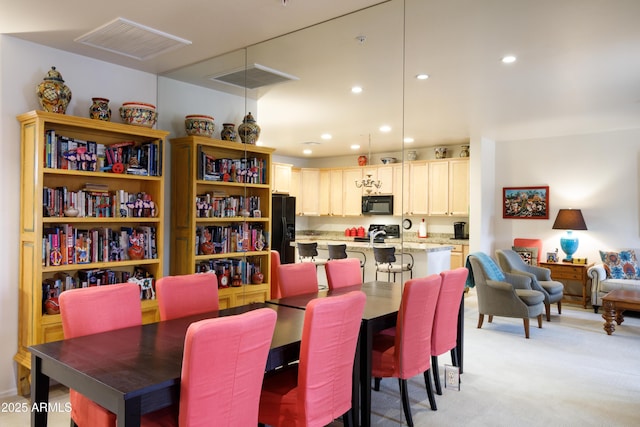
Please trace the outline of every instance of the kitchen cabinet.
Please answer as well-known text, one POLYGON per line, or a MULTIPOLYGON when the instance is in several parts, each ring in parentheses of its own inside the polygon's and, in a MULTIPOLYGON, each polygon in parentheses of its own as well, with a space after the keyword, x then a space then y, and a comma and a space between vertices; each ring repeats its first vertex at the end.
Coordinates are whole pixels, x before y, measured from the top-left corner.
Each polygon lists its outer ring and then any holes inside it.
POLYGON ((357 188, 354 182, 362 180, 363 177, 361 168, 348 168, 343 170, 343 212, 344 216, 362 216, 362 195, 363 193, 362 188, 357 188))
POLYGON ((409 215, 428 215, 429 162, 425 161, 411 162, 409 167, 410 171, 409 176, 409 215))
POLYGON ((320 169, 320 186, 319 191, 320 215, 329 216, 341 216, 343 213, 343 173, 342 169, 320 169))
POLYGON ((446 160, 439 160, 430 162, 429 167, 428 199, 429 215, 454 216, 468 216, 469 208, 469 164, 468 159, 448 159, 446 160))
POLYGON ((410 207, 409 204, 410 196, 409 192, 410 170, 409 164, 405 163, 404 168, 402 164, 397 164, 393 166, 393 188, 392 193, 394 196, 394 216, 399 216, 408 215, 410 207))
POLYGON ((469 251, 469 246, 465 245, 455 244, 451 252, 451 269, 453 269, 465 266, 466 259, 468 255, 469 251))
POLYGON ((296 197, 296 215, 300 215, 302 211, 302 200, 303 196, 300 191, 301 185, 301 168, 292 168, 291 173, 290 193, 289 191, 290 196, 296 197))
POLYGON ((292 164, 286 164, 273 162, 272 167, 272 175, 273 179, 272 186, 272 192, 275 193, 286 194, 290 194, 291 190, 291 178, 292 164))
POLYGON ((300 201, 300 215, 312 216, 316 216, 320 215, 320 200, 319 196, 320 182, 320 169, 314 168, 302 168, 300 171, 300 190, 301 194, 300 201))

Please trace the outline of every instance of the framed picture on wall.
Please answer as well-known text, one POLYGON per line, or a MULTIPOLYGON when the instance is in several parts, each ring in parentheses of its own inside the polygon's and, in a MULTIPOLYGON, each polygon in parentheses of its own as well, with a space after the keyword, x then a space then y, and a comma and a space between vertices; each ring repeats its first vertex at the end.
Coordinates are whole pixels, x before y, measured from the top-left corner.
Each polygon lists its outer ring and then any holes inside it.
POLYGON ((549 219, 549 186, 543 186, 537 187, 533 186, 529 187, 503 187, 503 218, 514 219, 549 219))

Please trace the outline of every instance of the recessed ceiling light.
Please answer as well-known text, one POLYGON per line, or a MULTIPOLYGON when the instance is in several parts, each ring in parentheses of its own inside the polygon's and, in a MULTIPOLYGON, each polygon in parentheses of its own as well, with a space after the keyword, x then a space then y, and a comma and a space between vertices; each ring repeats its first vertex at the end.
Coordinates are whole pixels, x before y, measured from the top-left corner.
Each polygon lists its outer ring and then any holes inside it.
POLYGON ((410 137, 405 137, 403 141, 406 143, 412 143, 414 142, 414 138, 410 137))
POLYGON ((363 88, 359 86, 353 86, 351 89, 352 93, 353 93, 357 94, 362 92, 363 90, 363 88))
POLYGON ((421 80, 425 80, 429 78, 429 75, 424 73, 421 73, 416 75, 416 79, 421 80))
POLYGON ((354 144, 349 147, 353 150, 356 150, 360 148, 360 145, 356 144, 354 144))
POLYGON ((384 125, 379 128, 379 130, 382 132, 389 132, 391 131, 391 127, 387 125, 384 125))
POLYGON ((305 155, 308 155, 312 154, 312 150, 310 149, 304 149, 303 152, 305 155))
POLYGON ((515 56, 511 55, 506 55, 508 56, 504 56, 501 60, 503 63, 508 64, 515 62, 517 58, 515 56))
POLYGON ((329 140, 332 139, 332 135, 328 133, 325 133, 321 135, 321 138, 325 140, 329 140))

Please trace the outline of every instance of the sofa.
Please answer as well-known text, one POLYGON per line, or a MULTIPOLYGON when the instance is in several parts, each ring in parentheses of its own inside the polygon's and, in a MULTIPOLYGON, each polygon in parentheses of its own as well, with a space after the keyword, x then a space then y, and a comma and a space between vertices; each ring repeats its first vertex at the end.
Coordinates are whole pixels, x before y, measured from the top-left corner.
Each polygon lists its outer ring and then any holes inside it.
POLYGON ((588 274, 592 281, 592 303, 595 314, 602 305, 602 297, 611 291, 618 289, 633 290, 640 291, 640 263, 637 258, 640 254, 640 248, 600 251, 601 262, 597 263, 588 270, 588 274))

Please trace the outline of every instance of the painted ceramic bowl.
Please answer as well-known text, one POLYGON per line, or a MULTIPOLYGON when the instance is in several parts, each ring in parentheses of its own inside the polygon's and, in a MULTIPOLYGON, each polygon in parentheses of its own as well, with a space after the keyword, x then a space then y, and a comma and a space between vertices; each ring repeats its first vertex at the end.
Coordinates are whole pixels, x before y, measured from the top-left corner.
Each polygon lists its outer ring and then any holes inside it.
POLYGON ((215 128, 214 123, 214 118, 210 116, 204 115, 187 115, 185 118, 185 127, 187 135, 199 136, 203 136, 211 138, 213 134, 215 128))
POLYGON ((388 164, 395 163, 397 159, 394 157, 382 157, 381 160, 383 164, 388 164))
POLYGON ((124 102, 120 108, 120 115, 124 123, 132 125, 141 126, 151 128, 155 125, 158 116, 155 105, 139 102, 124 102))

